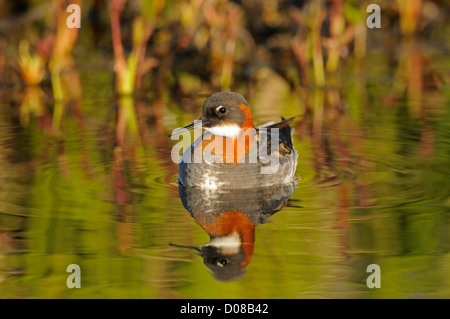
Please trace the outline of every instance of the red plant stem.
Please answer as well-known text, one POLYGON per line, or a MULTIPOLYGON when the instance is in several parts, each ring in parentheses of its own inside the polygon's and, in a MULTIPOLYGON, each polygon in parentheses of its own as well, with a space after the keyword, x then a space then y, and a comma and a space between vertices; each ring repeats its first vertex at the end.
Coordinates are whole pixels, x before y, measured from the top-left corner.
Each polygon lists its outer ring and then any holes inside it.
POLYGON ((293 52, 299 66, 302 82, 304 86, 309 86, 310 84, 307 67, 307 60, 305 54, 306 51, 304 42, 299 40, 298 35, 292 39, 290 43, 293 52))
POLYGON ((126 0, 112 0, 110 3, 111 25, 112 38, 114 55, 115 65, 116 70, 119 77, 124 73, 126 68, 126 64, 122 42, 121 36, 120 21, 120 14, 122 11, 126 0))

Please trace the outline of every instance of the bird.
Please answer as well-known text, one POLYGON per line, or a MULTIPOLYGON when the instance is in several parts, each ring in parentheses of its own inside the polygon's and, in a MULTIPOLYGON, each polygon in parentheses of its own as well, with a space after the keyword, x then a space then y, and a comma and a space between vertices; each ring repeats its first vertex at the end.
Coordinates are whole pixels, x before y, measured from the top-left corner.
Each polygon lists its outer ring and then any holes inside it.
POLYGON ((185 187, 180 184, 179 193, 183 206, 210 237, 210 241, 200 246, 190 246, 168 243, 173 247, 193 249, 203 258, 204 265, 213 272, 215 278, 221 281, 227 281, 239 278, 246 272, 254 253, 255 241, 255 227, 266 223, 268 218, 285 208, 295 188, 295 181, 288 184, 266 187, 252 188, 245 191, 241 189, 219 189, 213 192, 208 189, 197 187, 185 187))
POLYGON ((210 189, 243 189, 257 187, 264 187, 292 182, 296 177, 295 175, 298 155, 294 148, 292 140, 292 129, 289 125, 296 118, 283 119, 277 123, 270 122, 255 128, 249 104, 243 96, 234 92, 216 92, 205 100, 201 116, 199 120, 182 128, 175 129, 169 136, 170 137, 196 129, 204 129, 205 131, 192 145, 185 150, 180 158, 179 165, 178 183, 187 187, 192 186, 210 189))

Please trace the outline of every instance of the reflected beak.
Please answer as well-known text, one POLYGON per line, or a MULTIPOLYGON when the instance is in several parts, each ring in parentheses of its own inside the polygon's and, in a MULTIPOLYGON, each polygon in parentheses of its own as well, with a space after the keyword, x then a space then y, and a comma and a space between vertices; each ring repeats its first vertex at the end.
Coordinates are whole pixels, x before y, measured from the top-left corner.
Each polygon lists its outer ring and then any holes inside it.
POLYGON ((196 250, 201 253, 201 249, 200 247, 192 246, 179 245, 177 244, 169 243, 169 246, 181 248, 192 249, 196 250))
POLYGON ((200 120, 196 120, 198 121, 194 121, 194 123, 192 123, 182 128, 175 129, 169 136, 169 137, 185 132, 189 130, 200 128, 202 128, 202 121, 200 120))

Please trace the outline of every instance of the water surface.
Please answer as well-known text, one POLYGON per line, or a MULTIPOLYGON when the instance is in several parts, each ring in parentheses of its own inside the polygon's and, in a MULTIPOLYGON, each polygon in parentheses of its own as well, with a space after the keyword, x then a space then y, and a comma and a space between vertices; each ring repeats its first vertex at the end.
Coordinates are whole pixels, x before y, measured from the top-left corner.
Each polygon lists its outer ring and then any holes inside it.
MULTIPOLYGON (((254 225, 254 245, 251 258, 242 274, 230 280, 218 280, 196 250, 173 247, 169 243, 198 247, 209 242, 209 234, 184 207, 177 186, 177 165, 171 161, 171 148, 176 143, 166 136, 175 128, 188 124, 199 117, 203 101, 211 92, 205 91, 189 102, 194 108, 186 111, 183 97, 112 99, 110 73, 107 68, 91 73, 88 67, 79 67, 82 99, 55 103, 43 92, 20 91, 16 100, 9 98, 10 92, 3 88, 0 109, 0 298, 450 298, 450 217, 449 213, 450 99, 448 83, 435 82, 424 75, 420 93, 413 89, 399 62, 393 68, 375 53, 365 62, 351 62, 345 73, 336 75, 335 84, 323 89, 311 87, 291 90, 281 78, 269 77, 255 89, 241 92, 249 100, 257 123, 301 114, 294 124, 294 144, 299 156, 297 184, 286 203, 254 225), (81 269, 81 289, 67 289, 68 264, 78 264, 81 269), (366 282, 369 264, 379 264, 381 272, 381 288, 368 288, 366 282)), ((424 63, 422 72, 449 78, 448 70, 440 64, 424 63)), ((444 60, 440 53, 424 47, 422 54, 444 60)))

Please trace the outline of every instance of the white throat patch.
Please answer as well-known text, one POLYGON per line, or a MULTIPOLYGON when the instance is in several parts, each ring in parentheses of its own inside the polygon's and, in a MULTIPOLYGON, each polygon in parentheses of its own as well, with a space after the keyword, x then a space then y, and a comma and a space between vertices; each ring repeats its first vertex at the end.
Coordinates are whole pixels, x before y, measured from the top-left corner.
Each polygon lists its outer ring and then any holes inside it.
POLYGON ((209 243, 204 246, 213 246, 218 248, 223 252, 221 253, 226 253, 231 254, 238 253, 240 249, 240 247, 242 243, 238 233, 234 232, 231 234, 226 236, 220 237, 216 237, 211 240, 210 243, 209 243))
POLYGON ((229 125, 225 125, 217 126, 209 128, 205 128, 206 130, 215 135, 227 137, 236 137, 242 133, 243 129, 239 126, 235 124, 227 124, 229 125))

